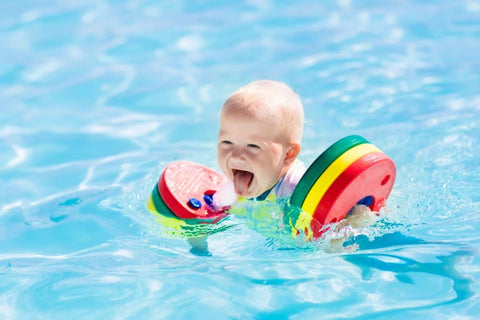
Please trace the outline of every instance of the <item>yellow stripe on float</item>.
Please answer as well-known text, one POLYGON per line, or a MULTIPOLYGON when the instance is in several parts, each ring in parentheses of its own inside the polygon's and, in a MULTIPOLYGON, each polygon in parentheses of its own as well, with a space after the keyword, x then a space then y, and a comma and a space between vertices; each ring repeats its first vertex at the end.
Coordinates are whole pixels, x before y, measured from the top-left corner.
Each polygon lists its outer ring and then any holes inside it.
POLYGON ((313 216, 313 215, 318 204, 328 189, 341 173, 345 170, 354 162, 367 154, 377 152, 381 152, 378 148, 371 144, 365 143, 356 146, 346 151, 334 161, 330 165, 316 181, 315 183, 308 193, 302 205, 302 210, 313 216))
POLYGON ((147 201, 147 209, 152 212, 155 212, 156 214, 156 209, 153 202, 152 196, 150 195, 148 200, 147 201))

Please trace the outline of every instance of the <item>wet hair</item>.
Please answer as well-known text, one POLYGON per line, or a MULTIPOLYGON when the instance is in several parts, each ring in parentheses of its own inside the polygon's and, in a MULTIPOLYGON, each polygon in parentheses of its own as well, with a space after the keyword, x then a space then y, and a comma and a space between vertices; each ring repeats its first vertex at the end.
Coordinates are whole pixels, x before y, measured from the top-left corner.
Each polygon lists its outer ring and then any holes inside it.
POLYGON ((249 114, 260 120, 275 121, 279 122, 279 125, 284 125, 290 143, 301 143, 303 132, 304 115, 302 102, 299 97, 289 86, 282 82, 270 80, 259 80, 250 83, 234 92, 224 103, 222 110, 237 111, 249 114))

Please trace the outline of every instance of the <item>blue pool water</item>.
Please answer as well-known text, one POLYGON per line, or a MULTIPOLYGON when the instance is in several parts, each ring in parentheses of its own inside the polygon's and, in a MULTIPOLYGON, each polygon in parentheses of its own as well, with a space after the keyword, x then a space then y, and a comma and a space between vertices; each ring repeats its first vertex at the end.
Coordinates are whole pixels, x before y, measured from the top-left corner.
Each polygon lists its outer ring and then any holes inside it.
POLYGON ((477 319, 480 314, 480 263, 478 248, 480 237, 480 0, 448 1, 314 1, 276 2, 267 0, 225 1, 120 1, 88 0, 56 1, 30 0, 0 2, 0 319, 456 319, 477 319), (373 226, 353 230, 347 247, 333 250, 328 239, 314 244, 296 243, 277 228, 276 209, 270 217, 231 217, 228 228, 208 238, 209 255, 193 254, 186 240, 169 236, 144 207, 147 198, 164 165, 177 159, 193 160, 218 170, 215 154, 218 110, 229 92, 259 77, 285 81, 302 96, 307 120, 301 158, 307 164, 338 138, 351 134, 364 135, 397 163, 397 181, 380 220, 373 226))

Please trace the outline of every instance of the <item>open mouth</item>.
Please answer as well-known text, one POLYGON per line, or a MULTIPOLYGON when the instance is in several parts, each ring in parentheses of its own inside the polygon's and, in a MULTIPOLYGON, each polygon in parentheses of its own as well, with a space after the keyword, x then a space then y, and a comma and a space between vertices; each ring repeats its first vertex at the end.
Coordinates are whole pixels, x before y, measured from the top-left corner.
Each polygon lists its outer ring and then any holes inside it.
POLYGON ((251 172, 243 170, 232 169, 233 177, 233 181, 235 189, 235 192, 240 195, 244 195, 248 193, 248 190, 253 180, 254 176, 255 175, 251 172))

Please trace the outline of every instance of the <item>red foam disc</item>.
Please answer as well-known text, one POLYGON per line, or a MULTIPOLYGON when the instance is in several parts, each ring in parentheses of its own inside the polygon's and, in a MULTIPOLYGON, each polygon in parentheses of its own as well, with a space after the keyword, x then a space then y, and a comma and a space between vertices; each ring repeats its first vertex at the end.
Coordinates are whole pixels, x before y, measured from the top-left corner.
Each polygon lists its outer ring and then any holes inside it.
POLYGON ((394 162, 387 156, 380 152, 368 154, 355 161, 346 169, 341 173, 328 189, 320 201, 315 210, 313 217, 318 222, 319 226, 311 226, 315 237, 320 236, 319 228, 326 224, 339 221, 345 218, 350 210, 360 200, 368 196, 372 197, 372 202, 369 206, 372 211, 379 211, 384 205, 393 187, 396 174, 396 168, 394 162))
POLYGON ((196 163, 185 161, 175 161, 166 166, 159 179, 158 184, 158 190, 161 197, 169 209, 178 217, 183 219, 202 218, 207 218, 212 215, 217 215, 217 212, 212 212, 204 200, 204 194, 210 195, 219 189, 220 185, 226 181, 226 177, 205 166, 196 163), (198 206, 191 205, 191 198, 198 200, 193 202, 198 206))

